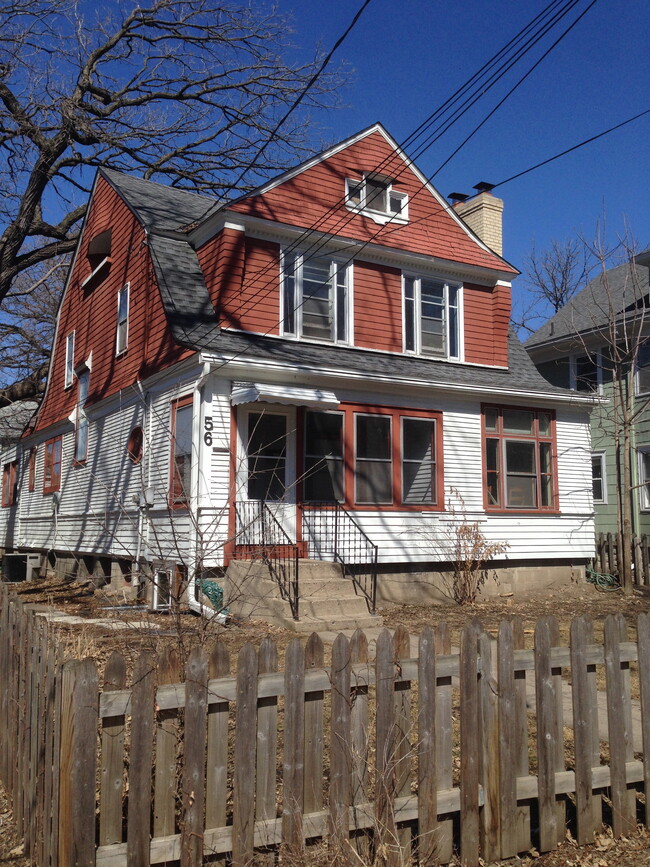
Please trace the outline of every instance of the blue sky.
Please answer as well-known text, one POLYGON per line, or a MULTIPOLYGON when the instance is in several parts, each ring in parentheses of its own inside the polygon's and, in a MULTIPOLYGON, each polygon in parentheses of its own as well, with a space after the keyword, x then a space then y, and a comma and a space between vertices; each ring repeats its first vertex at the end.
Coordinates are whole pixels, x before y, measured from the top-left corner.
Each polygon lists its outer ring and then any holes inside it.
MULTIPOLYGON (((478 181, 497 183, 650 107, 650 55, 647 42, 650 20, 649 0, 598 0, 585 16, 474 137, 433 181, 443 196, 455 190, 470 193, 478 181)), ((379 120, 400 143, 461 84, 548 4, 531 0, 468 0, 461 2, 425 0, 373 0, 335 56, 351 66, 351 84, 340 94, 345 107, 313 115, 327 141, 337 141, 379 120)), ((533 243, 543 250, 553 239, 564 240, 582 232, 590 240, 604 220, 608 240, 613 241, 628 226, 642 249, 650 246, 649 115, 604 138, 494 191, 504 199, 504 256, 520 269, 533 243)), ((279 0, 279 10, 294 13, 296 55, 306 59, 318 41, 328 51, 347 26, 362 0, 279 0)), ((528 56, 416 162, 430 176, 534 61, 528 56)), ((583 0, 564 21, 572 21, 590 2, 583 0)), ((560 33, 561 27, 532 56, 535 60, 560 33)))

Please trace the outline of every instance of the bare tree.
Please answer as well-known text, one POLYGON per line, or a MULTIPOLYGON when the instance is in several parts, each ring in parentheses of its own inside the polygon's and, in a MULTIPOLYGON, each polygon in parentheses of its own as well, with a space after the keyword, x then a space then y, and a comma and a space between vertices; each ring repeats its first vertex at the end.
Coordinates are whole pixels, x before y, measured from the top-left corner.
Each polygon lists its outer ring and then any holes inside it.
POLYGON ((18 275, 74 250, 94 168, 106 165, 216 196, 256 186, 264 177, 296 162, 296 154, 309 153, 314 129, 308 122, 308 108, 333 103, 341 82, 338 73, 317 74, 320 57, 299 65, 286 61, 288 20, 262 6, 210 0, 155 0, 139 7, 133 0, 99 6, 75 0, 0 0, 0 303, 5 298, 18 275), (301 105, 278 129, 278 122, 305 90, 301 105), (254 162, 263 147, 263 160, 254 162))
POLYGON ((518 305, 513 317, 515 326, 528 334, 532 333, 550 316, 562 308, 586 283, 598 260, 580 237, 562 242, 555 240, 551 241, 549 248, 541 252, 533 245, 530 254, 525 258, 523 267, 524 289, 523 299, 518 305))
POLYGON ((59 302, 63 288, 67 266, 65 259, 60 258, 42 264, 18 276, 4 302, 0 327, 0 407, 25 399, 39 399, 44 391, 59 302))

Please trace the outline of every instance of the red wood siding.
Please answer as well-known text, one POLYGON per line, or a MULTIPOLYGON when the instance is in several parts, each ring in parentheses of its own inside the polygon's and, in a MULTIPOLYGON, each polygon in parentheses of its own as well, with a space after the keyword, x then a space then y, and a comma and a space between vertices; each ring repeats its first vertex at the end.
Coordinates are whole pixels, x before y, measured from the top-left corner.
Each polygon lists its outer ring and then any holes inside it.
POLYGON ((226 228, 200 248, 197 253, 220 325, 258 333, 279 334, 280 305, 279 300, 280 267, 279 263, 280 249, 278 244, 248 237, 244 233, 226 228))
POLYGON ((131 212, 107 182, 101 177, 97 183, 75 263, 62 303, 56 341, 53 351, 48 390, 36 420, 37 431, 66 417, 72 412, 77 400, 76 377, 69 389, 64 388, 66 335, 75 330, 74 365, 87 360, 92 351, 92 367, 87 406, 118 391, 190 354, 173 341, 159 295, 144 231, 131 212), (91 270, 86 254, 91 239, 108 228, 112 229, 111 266, 91 290, 80 288, 91 270), (130 289, 128 349, 118 357, 115 356, 117 319, 117 293, 129 281, 130 289))
POLYGON ((363 262, 355 262, 353 278, 354 286, 354 345, 366 348, 398 352, 402 352, 402 291, 400 270, 363 262))
POLYGON ((510 289, 504 286, 488 287, 464 283, 464 311, 465 361, 481 364, 489 364, 507 367, 508 362, 507 349, 507 341, 510 310, 510 289))
POLYGON ((377 131, 263 194, 232 204, 232 210, 262 218, 304 227, 315 227, 322 231, 463 263, 507 270, 507 266, 472 240, 447 211, 421 184, 417 177, 377 131), (378 169, 384 174, 397 178, 394 189, 408 193, 409 223, 402 226, 392 224, 382 227, 366 217, 349 211, 344 204, 345 178, 361 178, 363 172, 378 169))

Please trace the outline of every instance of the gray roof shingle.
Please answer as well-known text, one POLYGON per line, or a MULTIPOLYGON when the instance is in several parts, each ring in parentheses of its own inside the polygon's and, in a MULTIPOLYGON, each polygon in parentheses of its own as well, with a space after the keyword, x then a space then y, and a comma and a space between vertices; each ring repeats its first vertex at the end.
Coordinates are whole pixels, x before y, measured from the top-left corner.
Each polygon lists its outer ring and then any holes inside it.
POLYGON ((103 168, 99 171, 109 182, 136 215, 147 230, 178 231, 184 227, 205 217, 209 211, 217 207, 219 203, 217 199, 164 185, 125 174, 112 169, 103 168))
POLYGON ((534 392, 541 394, 568 396, 568 390, 550 385, 539 373, 514 333, 509 334, 509 369, 500 369, 452 363, 429 358, 366 351, 338 346, 318 345, 248 334, 224 331, 196 345, 197 349, 222 354, 291 364, 307 372, 329 369, 340 371, 422 381, 430 385, 449 385, 534 392))
POLYGON ((649 268, 645 265, 628 262, 608 270, 591 281, 552 317, 525 341, 525 348, 530 348, 590 331, 597 331, 607 327, 613 314, 617 316, 648 294, 649 282, 649 268))

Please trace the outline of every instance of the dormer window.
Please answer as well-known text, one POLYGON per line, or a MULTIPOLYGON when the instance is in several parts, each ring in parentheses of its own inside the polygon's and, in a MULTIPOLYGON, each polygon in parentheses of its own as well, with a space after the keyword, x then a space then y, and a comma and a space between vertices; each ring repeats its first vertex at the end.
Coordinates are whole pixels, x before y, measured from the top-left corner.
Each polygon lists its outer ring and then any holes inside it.
POLYGON ((96 282, 100 279, 100 275, 104 275, 111 262, 112 230, 108 229, 92 238, 88 245, 86 257, 91 269, 90 274, 81 282, 81 287, 86 290, 93 288, 96 282))
POLYGON ((376 174, 367 174, 361 180, 346 179, 346 206, 352 210, 358 210, 378 223, 395 222, 406 222, 408 218, 407 205, 408 198, 407 194, 394 188, 392 179, 376 174))

